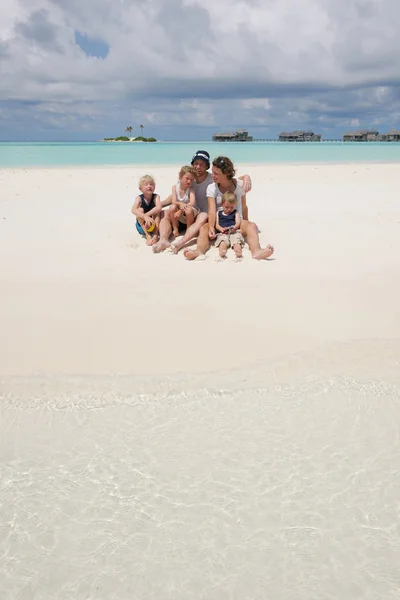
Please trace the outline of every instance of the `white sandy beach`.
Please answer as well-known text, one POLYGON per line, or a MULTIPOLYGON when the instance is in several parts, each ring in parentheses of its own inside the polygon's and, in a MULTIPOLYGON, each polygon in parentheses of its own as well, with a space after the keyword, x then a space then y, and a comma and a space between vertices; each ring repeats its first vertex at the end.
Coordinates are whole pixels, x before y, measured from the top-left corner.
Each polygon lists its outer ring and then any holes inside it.
MULTIPOLYGON (((276 246, 274 260, 257 263, 246 253, 244 263, 216 263, 213 249, 205 262, 190 263, 181 255, 153 255, 136 233, 130 208, 137 191, 137 180, 143 169, 119 169, 7 170, 1 172, 0 252, 1 330, 7 343, 1 345, 0 372, 4 375, 105 373, 198 372, 238 366, 314 348, 321 344, 352 339, 399 338, 400 256, 400 213, 397 189, 400 173, 399 165, 352 165, 346 166, 246 166, 253 179, 253 190, 248 197, 250 216, 262 230, 261 241, 276 246)), ((175 178, 176 168, 153 168, 160 197, 166 197, 175 178)))
POLYGON ((238 165, 238 172, 251 174, 254 189, 248 196, 249 214, 261 230, 261 244, 274 244, 273 261, 253 261, 246 249, 244 261, 217 263, 212 249, 204 261, 187 262, 181 254, 154 255, 136 233, 130 212, 140 175, 147 171, 155 176, 160 197, 165 198, 176 178, 176 167, 122 168, 9 169, 0 171, 0 458, 2 521, 0 528, 0 595, 1 599, 204 600, 396 599, 400 592, 400 548, 398 524, 400 411, 400 164, 285 166, 238 165))

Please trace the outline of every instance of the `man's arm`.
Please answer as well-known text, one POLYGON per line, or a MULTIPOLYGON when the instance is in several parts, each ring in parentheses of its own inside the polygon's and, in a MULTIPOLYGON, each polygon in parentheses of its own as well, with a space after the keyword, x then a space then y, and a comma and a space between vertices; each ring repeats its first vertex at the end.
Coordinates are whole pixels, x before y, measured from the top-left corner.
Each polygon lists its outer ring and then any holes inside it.
POLYGON ((172 195, 168 195, 170 196, 161 202, 162 208, 166 207, 171 205, 172 201, 172 195))

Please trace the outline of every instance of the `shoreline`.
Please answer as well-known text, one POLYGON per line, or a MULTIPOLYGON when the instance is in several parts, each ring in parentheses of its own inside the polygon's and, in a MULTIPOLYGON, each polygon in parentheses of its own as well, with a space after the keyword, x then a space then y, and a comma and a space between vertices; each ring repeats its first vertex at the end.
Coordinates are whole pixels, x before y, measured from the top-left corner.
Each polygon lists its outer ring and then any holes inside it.
MULTIPOLYGON (((123 170, 130 169, 157 169, 178 168, 182 166, 181 163, 147 163, 131 163, 95 165, 94 164, 80 165, 71 164, 61 165, 48 165, 4 166, 0 165, 0 171, 19 171, 48 170, 53 171, 59 169, 60 171, 71 170, 79 170, 90 169, 88 170, 119 169, 123 170)), ((361 166, 372 167, 393 166, 400 165, 400 157, 398 160, 390 161, 385 160, 381 162, 375 160, 370 162, 364 160, 360 161, 332 162, 272 162, 238 161, 233 164, 248 167, 265 168, 272 167, 276 168, 307 167, 313 168, 324 167, 344 167, 357 165, 361 166)))

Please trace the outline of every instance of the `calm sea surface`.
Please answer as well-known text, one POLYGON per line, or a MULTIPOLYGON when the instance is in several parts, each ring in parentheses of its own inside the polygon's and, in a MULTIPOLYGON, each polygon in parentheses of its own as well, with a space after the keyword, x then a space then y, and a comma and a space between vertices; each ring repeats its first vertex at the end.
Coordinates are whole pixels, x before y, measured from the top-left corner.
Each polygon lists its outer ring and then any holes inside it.
POLYGON ((0 167, 34 167, 93 166, 138 165, 167 165, 188 163, 197 149, 209 150, 211 156, 228 155, 234 162, 247 163, 307 163, 400 162, 400 144, 392 143, 344 143, 340 142, 302 143, 295 144, 274 142, 264 143, 165 142, 151 143, 110 143, 94 142, 64 143, 60 142, 48 143, 22 143, 0 142, 0 167))
POLYGON ((399 500, 400 496, 399 453, 400 392, 399 345, 395 340, 373 340, 321 346, 314 351, 246 367, 208 373, 168 376, 94 376, 0 378, 0 554, 1 560, 0 599, 12 600, 399 600, 400 583, 399 500))

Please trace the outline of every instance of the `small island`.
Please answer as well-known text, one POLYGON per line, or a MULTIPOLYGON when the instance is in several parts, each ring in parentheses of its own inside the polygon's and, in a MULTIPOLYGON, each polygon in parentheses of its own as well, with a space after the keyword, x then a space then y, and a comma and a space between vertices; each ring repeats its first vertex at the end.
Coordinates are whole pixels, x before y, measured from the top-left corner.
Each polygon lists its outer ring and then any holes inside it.
MULTIPOLYGON (((141 135, 137 137, 132 137, 129 134, 132 134, 133 128, 132 126, 127 126, 124 131, 129 135, 125 135, 116 137, 108 137, 103 139, 102 141, 107 142, 157 142, 156 138, 152 137, 145 138, 141 135)), ((141 123, 140 128, 142 134, 144 127, 141 123)))
POLYGON ((103 139, 102 141, 107 142, 157 142, 156 138, 152 137, 147 138, 142 136, 139 136, 135 138, 133 138, 126 136, 121 136, 113 138, 109 137, 103 139))

